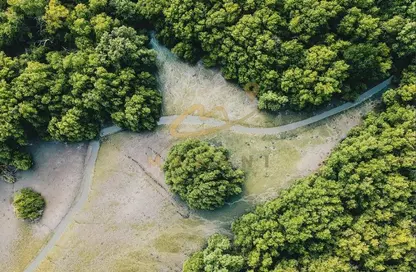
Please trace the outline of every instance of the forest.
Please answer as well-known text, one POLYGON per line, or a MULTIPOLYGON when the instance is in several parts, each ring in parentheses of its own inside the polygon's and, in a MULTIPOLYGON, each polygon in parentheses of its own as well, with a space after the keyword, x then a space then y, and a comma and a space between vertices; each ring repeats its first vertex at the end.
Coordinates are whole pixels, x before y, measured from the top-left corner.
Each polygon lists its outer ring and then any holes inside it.
MULTIPOLYGON (((363 120, 363 124, 350 132, 316 173, 299 180, 277 198, 259 206, 232 223, 232 237, 216 234, 209 239, 205 248, 191 256, 184 265, 184 271, 275 271, 416 271, 416 150, 415 125, 416 111, 416 0, 91 0, 0 0, 0 175, 29 169, 33 163, 27 146, 35 140, 74 142, 96 139, 102 127, 113 124, 134 132, 154 130, 161 115, 162 99, 156 79, 156 54, 150 47, 149 41, 151 32, 177 56, 190 63, 202 62, 206 67, 220 69, 225 78, 244 88, 258 83, 258 108, 265 111, 294 110, 312 110, 337 100, 352 100, 363 91, 392 75, 398 79, 395 87, 384 94, 381 106, 363 120)), ((173 149, 172 166, 165 166, 173 189, 191 206, 208 209, 223 205, 226 198, 241 193, 243 171, 231 168, 226 151, 199 143, 191 157, 200 152, 203 159, 212 153, 221 158, 212 167, 226 170, 228 174, 217 179, 227 180, 228 192, 221 186, 214 189, 224 194, 207 200, 201 198, 202 182, 189 183, 189 173, 175 172, 180 155, 173 149)), ((43 209, 44 203, 39 196, 29 192, 39 209, 43 209)), ((207 178, 204 173, 196 173, 200 181, 207 178)), ((26 216, 35 218, 40 212, 35 211, 26 216)), ((196 167, 194 161, 189 161, 189 169, 196 167)), ((186 144, 175 149, 187 148, 186 144)))
POLYGON ((32 161, 24 147, 34 138, 64 141, 79 141, 94 139, 103 125, 112 123, 133 131, 150 130, 154 128, 160 116, 161 97, 156 88, 155 69, 155 52, 149 48, 149 39, 145 31, 131 27, 140 21, 133 16, 129 17, 124 11, 133 10, 128 1, 77 1, 82 3, 76 5, 71 1, 20 0, 7 2, 2 0, 0 4, 2 11, 0 15, 0 80, 0 163, 12 166, 23 171, 31 167, 32 161))
POLYGON ((219 67, 227 79, 234 81, 243 87, 255 82, 260 86, 258 108, 273 111, 283 108, 300 109, 314 108, 336 98, 352 99, 360 92, 391 74, 399 74, 402 68, 407 66, 416 53, 416 3, 410 0, 335 0, 331 1, 309 0, 172 0, 168 1, 152 0, 141 12, 154 23, 160 40, 170 47, 174 53, 191 62, 202 60, 207 67, 219 67))
POLYGON ((76 1, 42 0, 0 0, 0 164, 23 170, 30 168, 33 163, 25 147, 34 138, 64 141, 81 141, 95 138, 103 125, 113 123, 131 131, 152 130, 160 117, 161 94, 157 91, 155 53, 149 47, 149 32, 155 31, 158 38, 177 55, 191 63, 201 59, 206 67, 219 67, 226 78, 239 84, 243 87, 258 84, 258 108, 273 111, 285 108, 298 110, 309 109, 325 104, 335 98, 352 99, 365 89, 392 74, 398 75, 416 55, 416 3, 410 0, 385 1, 363 0, 342 0, 330 1, 308 0, 152 0, 144 1, 116 0, 80 0, 76 1))

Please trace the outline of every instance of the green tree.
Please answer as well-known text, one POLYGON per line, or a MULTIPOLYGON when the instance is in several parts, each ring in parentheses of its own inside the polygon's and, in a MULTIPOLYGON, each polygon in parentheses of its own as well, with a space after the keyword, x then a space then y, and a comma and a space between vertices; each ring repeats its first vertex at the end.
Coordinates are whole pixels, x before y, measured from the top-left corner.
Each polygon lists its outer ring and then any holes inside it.
POLYGON ((141 30, 137 30, 127 25, 128 21, 118 17, 116 9, 131 5, 131 1, 82 1, 78 4, 65 0, 35 1, 18 0, 2 3, 0 14, 0 36, 4 38, 0 43, 1 49, 5 48, 5 52, 0 51, 0 164, 15 167, 22 170, 28 169, 32 164, 30 157, 25 151, 25 147, 33 137, 39 137, 46 140, 81 141, 95 138, 103 124, 113 122, 125 128, 137 131, 153 129, 160 116, 161 97, 156 88, 156 80, 154 76, 156 59, 155 52, 148 47, 149 39, 141 30), (19 39, 25 40, 20 45, 19 39))
POLYGON ((13 204, 15 212, 18 218, 33 220, 39 219, 42 215, 45 207, 45 201, 41 194, 32 190, 31 188, 24 188, 19 191, 14 195, 13 200, 13 204))
POLYGON ((46 8, 45 14, 43 17, 44 22, 45 20, 46 27, 46 31, 50 34, 55 34, 58 30, 63 28, 66 24, 66 19, 68 18, 69 14, 69 10, 64 6, 60 4, 58 0, 49 0, 49 4, 46 8))
POLYGON ((343 84, 348 77, 348 73, 349 65, 342 60, 338 60, 338 52, 326 46, 313 46, 305 52, 304 60, 296 67, 290 68, 284 72, 281 81, 281 89, 286 96, 289 96, 288 102, 293 106, 301 109, 311 105, 319 105, 328 100, 336 93, 341 93, 343 84))
POLYGON ((244 174, 242 170, 233 168, 229 160, 229 156, 227 150, 222 147, 215 147, 210 145, 206 142, 190 139, 173 146, 169 152, 164 168, 166 183, 171 186, 172 192, 177 193, 191 208, 208 210, 212 210, 224 205, 227 199, 242 192, 242 186, 244 179, 244 174))
POLYGON ((374 17, 368 14, 363 13, 359 8, 355 7, 348 10, 348 14, 344 17, 340 23, 338 28, 338 32, 350 38, 354 41, 364 41, 368 42, 377 41, 382 32, 380 25, 380 18, 374 17))
MULTIPOLYGON (((380 81, 388 77, 390 71, 392 66, 392 62, 390 54, 390 50, 385 43, 372 44, 368 43, 364 44, 359 43, 352 45, 346 49, 343 53, 346 63, 350 66, 349 75, 349 81, 352 82, 380 81)), ((365 84, 363 90, 367 87, 365 84)))

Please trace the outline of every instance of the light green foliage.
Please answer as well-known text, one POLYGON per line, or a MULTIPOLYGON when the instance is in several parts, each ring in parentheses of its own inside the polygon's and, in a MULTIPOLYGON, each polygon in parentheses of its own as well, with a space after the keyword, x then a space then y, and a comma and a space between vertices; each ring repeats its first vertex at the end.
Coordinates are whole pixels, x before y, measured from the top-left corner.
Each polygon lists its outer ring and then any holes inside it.
POLYGON ((116 16, 118 18, 126 22, 132 22, 137 21, 138 14, 137 11, 135 1, 127 0, 108 0, 108 2, 109 6, 113 9, 116 16))
POLYGON ((32 137, 64 141, 81 141, 95 138, 103 124, 113 122, 125 128, 136 131, 154 129, 160 116, 161 97, 156 88, 156 80, 154 76, 156 56, 154 51, 148 48, 148 37, 132 27, 120 23, 129 21, 117 18, 117 11, 133 3, 129 1, 85 1, 81 4, 74 5, 62 0, 36 1, 8 1, 9 5, 2 5, 4 12, 0 12, 0 24, 4 24, 0 31, 0 36, 5 38, 0 45, 0 64, 0 163, 13 166, 23 170, 28 169, 32 163, 29 156, 23 151, 32 137), (23 36, 29 28, 33 28, 25 39, 25 43, 12 47, 19 37, 21 31, 23 36), (14 13, 19 22, 15 29, 9 19, 14 13), (35 20, 40 23, 34 25, 35 20))
POLYGON ((386 105, 391 106, 402 104, 408 104, 416 107, 416 64, 413 64, 407 68, 403 74, 401 81, 401 86, 394 91, 389 91, 385 93, 383 97, 383 101, 386 105))
POLYGON ((28 16, 38 16, 42 14, 47 3, 47 0, 8 0, 7 3, 13 8, 17 11, 22 13, 28 16))
POLYGON ((201 252, 197 252, 186 261, 183 268, 183 272, 197 272, 201 271, 208 272, 236 272, 240 271, 243 267, 244 263, 244 259, 240 256, 236 256, 232 255, 231 250, 231 245, 230 241, 226 236, 215 234, 208 239, 208 244, 206 248, 201 252))
POLYGON ((342 84, 348 77, 348 73, 349 65, 342 60, 336 61, 338 57, 338 53, 327 46, 314 46, 305 52, 305 60, 295 67, 289 69, 284 72, 281 81, 281 88, 284 94, 292 98, 287 101, 295 107, 303 108, 310 104, 315 105, 319 105, 331 98, 334 93, 341 93, 342 84))
POLYGON ((416 21, 408 21, 398 33, 396 40, 397 38, 397 43, 393 44, 393 49, 397 51, 399 55, 399 56, 414 55, 416 52, 416 21))
POLYGON ((0 48, 6 45, 9 45, 18 38, 19 32, 23 32, 22 21, 22 17, 17 14, 13 9, 8 9, 3 12, 0 12, 0 48))
POLYGON ((272 111, 276 111, 278 110, 289 101, 287 96, 282 96, 277 94, 270 91, 269 92, 262 94, 259 99, 258 105, 259 109, 269 110, 272 111))
POLYGON ((48 131, 53 139, 56 139, 62 141, 75 141, 90 140, 96 137, 98 133, 99 129, 99 125, 88 120, 90 118, 87 113, 75 107, 70 109, 63 115, 61 119, 54 117, 51 119, 48 127, 48 131))
POLYGON ((396 16, 391 19, 385 22, 384 27, 387 33, 390 38, 390 43, 392 44, 392 48, 399 56, 403 57, 407 57, 414 56, 416 52, 416 46, 415 48, 416 40, 416 32, 415 28, 416 24, 416 19, 413 20, 401 17, 402 16, 396 16))
POLYGON ((125 102, 125 108, 124 112, 116 112, 112 114, 112 118, 115 123, 116 124, 122 127, 125 127, 133 131, 147 130, 151 130, 156 127, 156 124, 160 116, 158 107, 161 103, 161 97, 154 90, 141 88, 137 90, 137 94, 135 94, 125 102))
POLYGON ((347 15, 343 18, 339 25, 338 30, 341 34, 345 35, 355 41, 376 41, 379 37, 382 31, 380 25, 380 18, 370 16, 372 15, 364 14, 358 7, 354 7, 349 10, 347 15))
POLYGON ((229 160, 228 151, 222 147, 215 147, 210 145, 206 142, 190 139, 176 145, 170 150, 164 167, 166 183, 171 186, 172 192, 176 193, 191 207, 197 209, 211 210, 223 206, 227 199, 242 192, 242 186, 244 179, 244 173, 242 170, 233 168, 229 160))
MULTIPOLYGON (((237 271, 273 271, 278 272, 297 271, 414 271, 416 260, 416 209, 415 202, 416 182, 414 174, 416 162, 416 123, 416 88, 415 65, 405 71, 400 87, 386 92, 383 98, 384 102, 382 111, 370 114, 359 127, 353 129, 345 140, 338 146, 318 172, 297 182, 289 189, 282 192, 278 198, 257 207, 254 211, 244 215, 232 224, 234 239, 230 252, 235 256, 243 257, 246 265, 237 271)), ((185 264, 184 268, 190 271, 206 271, 208 265, 204 257, 208 248, 195 254, 185 264)), ((211 251, 221 250, 219 246, 211 251)))
POLYGON ((331 26, 330 21, 336 18, 345 9, 342 5, 341 1, 300 0, 299 0, 288 0, 284 2, 284 7, 286 12, 289 13, 289 28, 292 33, 299 35, 300 39, 306 41, 310 40, 312 37, 327 31, 331 26))
POLYGON ((149 69, 153 69, 156 56, 155 52, 145 47, 148 42, 147 36, 137 35, 137 32, 133 28, 122 26, 113 29, 111 32, 107 32, 103 34, 95 50, 100 54, 100 61, 108 65, 116 68, 129 67, 149 69))
POLYGON ((15 213, 18 218, 33 220, 39 219, 42 215, 45 207, 45 201, 41 194, 32 190, 31 188, 24 188, 19 191, 14 195, 13 200, 13 204, 15 213))
POLYGON ((50 34, 54 34, 57 30, 61 29, 65 26, 66 22, 66 19, 69 15, 69 10, 64 6, 60 4, 58 0, 49 0, 49 4, 46 8, 45 14, 43 17, 44 22, 45 20, 46 27, 46 31, 50 34))

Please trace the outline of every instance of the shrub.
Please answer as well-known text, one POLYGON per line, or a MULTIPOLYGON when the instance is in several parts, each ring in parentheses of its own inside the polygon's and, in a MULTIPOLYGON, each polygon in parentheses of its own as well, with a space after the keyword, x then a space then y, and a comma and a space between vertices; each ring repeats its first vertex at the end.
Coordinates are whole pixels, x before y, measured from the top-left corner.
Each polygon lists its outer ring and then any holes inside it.
POLYGON ((31 220, 35 220, 41 217, 43 213, 45 205, 45 201, 43 197, 42 197, 40 193, 36 192, 30 188, 24 188, 18 192, 14 195, 13 204, 15 212, 18 218, 28 219, 31 220))
POLYGON ((191 207, 197 209, 212 210, 223 205, 229 197, 242 193, 242 185, 244 178, 244 173, 242 170, 233 168, 229 160, 228 151, 222 147, 214 147, 205 142, 197 140, 187 140, 176 145, 169 152, 164 168, 166 179, 166 183, 171 186, 171 190, 176 193, 191 207))

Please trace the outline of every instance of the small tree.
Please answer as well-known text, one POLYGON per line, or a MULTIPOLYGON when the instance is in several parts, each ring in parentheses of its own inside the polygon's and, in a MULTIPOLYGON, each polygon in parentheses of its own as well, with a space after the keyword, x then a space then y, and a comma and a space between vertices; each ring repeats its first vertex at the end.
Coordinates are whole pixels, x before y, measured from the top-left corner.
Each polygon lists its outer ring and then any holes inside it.
POLYGON ((15 212, 18 218, 28 219, 31 220, 35 220, 41 217, 43 213, 45 205, 45 201, 43 197, 42 197, 40 193, 36 192, 30 188, 24 188, 18 192, 14 195, 13 204, 15 212))
POLYGON ((210 145, 206 142, 192 139, 175 145, 169 152, 164 168, 166 179, 166 183, 171 186, 171 190, 176 193, 191 207, 197 209, 212 210, 223 205, 228 198, 241 193, 244 179, 244 172, 239 169, 234 169, 230 163, 228 151, 222 147, 215 147, 210 145))

